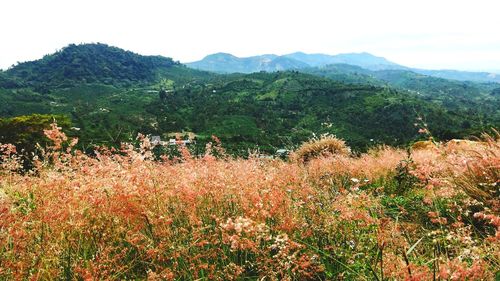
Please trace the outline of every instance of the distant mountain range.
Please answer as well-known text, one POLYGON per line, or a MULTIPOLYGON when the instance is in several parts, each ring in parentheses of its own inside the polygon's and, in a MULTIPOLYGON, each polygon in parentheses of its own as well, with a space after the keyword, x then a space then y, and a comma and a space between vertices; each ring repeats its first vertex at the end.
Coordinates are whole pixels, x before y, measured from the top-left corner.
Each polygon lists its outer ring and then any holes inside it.
POLYGON ((364 69, 373 71, 386 70, 406 70, 421 74, 440 78, 464 81, 485 82, 500 82, 500 74, 485 72, 475 72, 452 70, 429 70, 406 67, 390 61, 382 57, 379 57, 365 52, 361 53, 350 53, 334 55, 320 54, 308 54, 301 52, 294 53, 280 56, 271 54, 241 58, 227 53, 220 53, 209 55, 199 61, 188 63, 186 65, 195 69, 203 70, 220 73, 250 73, 262 71, 270 72, 288 70, 300 70, 310 68, 320 68, 335 64, 346 64, 360 67, 364 69))
POLYGON ((320 67, 332 64, 347 64, 359 66, 371 70, 394 69, 407 69, 404 67, 389 61, 384 58, 375 56, 368 53, 357 53, 341 54, 333 56, 322 54, 308 54, 301 52, 298 52, 281 56, 271 54, 240 58, 227 53, 218 53, 210 55, 199 61, 185 64, 188 66, 197 69, 223 73, 250 73, 262 71, 266 71, 270 72, 274 71, 291 70, 313 67, 320 67))
POLYGON ((306 68, 311 65, 308 64, 290 57, 273 55, 264 55, 251 57, 241 58, 235 56, 227 53, 217 53, 205 57, 202 61, 186 64, 192 68, 221 73, 249 73, 263 71, 270 72, 306 68))

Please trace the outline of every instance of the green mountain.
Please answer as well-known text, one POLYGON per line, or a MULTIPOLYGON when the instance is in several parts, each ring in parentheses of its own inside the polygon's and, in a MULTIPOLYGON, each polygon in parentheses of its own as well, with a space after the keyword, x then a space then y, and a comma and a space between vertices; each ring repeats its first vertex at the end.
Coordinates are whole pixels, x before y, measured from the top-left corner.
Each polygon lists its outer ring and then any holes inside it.
MULTIPOLYGON (((304 72, 328 78, 341 82, 361 84, 384 85, 392 87, 397 89, 409 91, 427 100, 431 100, 447 107, 451 107, 461 105, 467 108, 473 109, 482 105, 486 100, 486 107, 493 106, 498 106, 498 101, 492 93, 500 84, 488 82, 480 83, 465 81, 452 80, 425 75, 408 70, 383 70, 373 71, 350 65, 340 64, 335 64, 322 67, 311 68, 300 70, 304 72)), ((499 111, 492 110, 493 114, 499 111)))
POLYGON ((136 83, 146 83, 155 81, 162 75, 170 74, 175 75, 176 72, 194 72, 187 69, 179 63, 174 61, 170 58, 159 56, 144 56, 136 54, 132 52, 98 43, 94 44, 70 45, 55 53, 44 57, 39 60, 21 63, 6 71, 5 74, 12 78, 20 80, 29 85, 42 86, 49 87, 71 85, 77 83, 131 84, 136 83))
POLYGON ((331 80, 296 72, 281 72, 277 73, 261 73, 233 76, 207 86, 180 90, 159 103, 149 108, 150 112, 164 112, 165 121, 158 124, 160 131, 179 130, 193 131, 203 135, 215 134, 227 142, 247 147, 251 144, 257 144, 262 147, 280 147, 299 143, 309 138, 315 133, 330 133, 346 139, 351 146, 359 149, 375 143, 404 144, 420 137, 414 124, 419 115, 424 116, 431 127, 432 132, 439 138, 456 138, 465 136, 493 121, 460 109, 449 110, 430 101, 424 101, 419 96, 385 87, 339 83, 331 80))
POLYGON ((375 75, 376 72, 357 66, 349 64, 330 64, 323 66, 306 68, 300 70, 301 72, 315 75, 328 78, 334 80, 338 82, 358 84, 367 84, 380 86, 384 86, 388 85, 387 82, 380 79, 375 75))
POLYGON ((9 76, 5 73, 1 71, 0 72, 0 88, 7 88, 7 89, 11 88, 15 88, 21 86, 21 83, 15 79, 9 76))
MULTIPOLYGON (((0 118, 37 114, 65 115, 71 119, 73 129, 68 132, 80 138, 80 145, 85 148, 97 144, 117 145, 121 142, 134 140, 138 132, 169 138, 174 132, 194 132, 197 136, 197 147, 202 148, 212 135, 219 136, 230 152, 242 154, 252 147, 271 152, 280 147, 291 147, 317 134, 330 133, 345 139, 356 149, 364 149, 368 146, 381 143, 403 145, 419 138, 414 123, 418 116, 423 116, 435 136, 443 139, 464 137, 500 125, 500 118, 494 113, 498 95, 498 84, 484 85, 448 81, 400 70, 370 70, 346 64, 332 65, 320 68, 303 68, 311 74, 294 71, 276 72, 259 72, 251 74, 216 74, 195 70, 179 64, 168 58, 143 56, 101 44, 71 45, 56 53, 37 61, 22 63, 0 74, 0 118), (462 94, 453 94, 462 88, 462 94), (447 91, 453 84, 454 90, 447 91), (482 92, 488 88, 488 95, 482 92)), ((289 62, 289 58, 269 56, 267 66, 280 67, 289 62)), ((227 60, 239 63, 234 57, 223 54, 218 59, 223 62, 227 60)), ((11 119, 4 119, 8 128, 11 119)), ((10 130, 0 134, 11 134, 10 130)), ((8 139, 14 136, 3 136, 8 139)))
MULTIPOLYGON (((142 88, 138 87, 126 88, 109 85, 91 84, 79 84, 68 88, 52 90, 50 94, 41 94, 29 88, 25 88, 0 91, 0 114, 4 116, 15 116, 35 113, 68 115, 79 130, 72 132, 80 137, 82 145, 97 144, 117 144, 121 141, 132 141, 138 132, 167 137, 167 133, 188 131, 199 135, 200 144, 210 140, 211 135, 219 136, 232 151, 244 152, 249 148, 259 146, 264 150, 272 151, 277 147, 288 147, 306 140, 315 134, 330 133, 346 139, 353 148, 362 149, 374 143, 405 144, 419 137, 413 124, 419 115, 425 116, 434 134, 441 138, 455 138, 478 132, 487 127, 482 117, 459 109, 449 110, 413 95, 385 87, 347 84, 296 72, 281 72, 226 76, 200 83, 192 83, 177 87, 164 96, 159 95, 158 84, 142 88)), ((494 120, 487 120, 489 125, 494 120)))

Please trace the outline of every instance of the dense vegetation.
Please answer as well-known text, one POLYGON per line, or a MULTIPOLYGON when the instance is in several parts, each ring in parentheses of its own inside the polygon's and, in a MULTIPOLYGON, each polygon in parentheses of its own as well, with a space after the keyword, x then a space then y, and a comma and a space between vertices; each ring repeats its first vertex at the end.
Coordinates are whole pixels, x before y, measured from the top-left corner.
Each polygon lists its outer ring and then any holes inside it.
POLYGON ((425 117, 435 135, 443 139, 457 138, 482 130, 493 123, 487 123, 473 115, 459 109, 453 111, 422 100, 417 97, 387 88, 368 85, 354 85, 338 83, 294 72, 272 74, 261 73, 239 76, 203 87, 193 87, 176 91, 162 102, 147 108, 152 113, 164 112, 165 121, 158 124, 159 131, 180 130, 193 131, 202 134, 216 134, 229 143, 256 143, 262 146, 281 146, 299 143, 308 139, 315 133, 328 133, 337 135, 347 140, 349 144, 357 149, 363 148, 371 144, 381 143, 401 145, 414 140, 418 137, 414 124, 419 115, 425 117))
POLYGON ((47 146, 47 141, 42 130, 49 129, 51 124, 55 122, 66 129, 70 128, 71 122, 68 117, 61 115, 60 116, 54 115, 45 115, 33 114, 31 115, 14 117, 12 118, 4 118, 0 119, 0 143, 7 143, 15 145, 17 147, 18 151, 27 150, 27 152, 33 152, 34 144, 39 143, 42 147, 47 146))
POLYGON ((460 109, 473 111, 477 114, 487 115, 491 118, 499 120, 500 115, 500 99, 494 95, 494 91, 500 85, 496 83, 479 83, 462 81, 450 80, 423 75, 409 70, 385 70, 373 71, 350 65, 340 64, 336 64, 318 68, 311 68, 303 70, 304 72, 332 79, 336 81, 348 83, 379 85, 386 85, 404 91, 409 91, 411 94, 449 109, 460 109))
POLYGON ((2 71, 0 69, 0 88, 5 88, 7 89, 19 87, 22 85, 14 79, 8 76, 2 71))
POLYGON ((358 156, 353 156, 340 140, 329 138, 305 144, 290 161, 250 158, 245 160, 231 158, 215 143, 202 157, 195 157, 184 147, 181 158, 153 161, 150 141, 143 138, 139 147, 124 145, 118 150, 99 148, 94 158, 74 149, 75 141, 68 139, 55 125, 44 133, 53 141, 30 172, 23 175, 14 172, 20 163, 12 145, 0 145, 0 279, 5 280, 361 280, 469 280, 492 280, 500 278, 500 191, 500 142, 491 137, 478 142, 423 143, 409 153, 404 150, 380 147, 358 156))
POLYGON ((7 71, 8 75, 20 79, 30 85, 35 85, 40 87, 73 85, 75 83, 99 83, 113 84, 117 83, 152 82, 157 78, 157 70, 163 68, 169 68, 180 64, 169 58, 158 56, 143 56, 114 47, 111 47, 104 44, 97 44, 75 45, 72 44, 53 54, 45 56, 42 60, 21 63, 7 71))
POLYGON ((465 137, 496 125, 497 120, 490 115, 483 116, 458 108, 447 109, 413 95, 383 87, 337 83, 332 81, 298 73, 286 72, 273 74, 265 73, 227 77, 206 82, 194 82, 181 86, 170 86, 170 90, 160 90, 162 82, 149 87, 123 88, 108 85, 88 84, 54 90, 49 94, 41 94, 27 88, 0 91, 3 100, 0 110, 4 116, 16 116, 34 113, 47 114, 65 114, 71 117, 73 126, 79 130, 72 132, 80 137, 82 145, 103 144, 117 145, 122 141, 131 141, 139 132, 167 137, 172 132, 193 132, 197 134, 200 147, 214 135, 218 136, 231 151, 242 153, 257 146, 270 153, 277 148, 289 148, 317 134, 328 133, 337 135, 347 140, 350 145, 360 151, 371 145, 383 143, 401 145, 418 139, 417 129, 413 125, 419 116, 423 116, 437 137, 444 139, 465 137))

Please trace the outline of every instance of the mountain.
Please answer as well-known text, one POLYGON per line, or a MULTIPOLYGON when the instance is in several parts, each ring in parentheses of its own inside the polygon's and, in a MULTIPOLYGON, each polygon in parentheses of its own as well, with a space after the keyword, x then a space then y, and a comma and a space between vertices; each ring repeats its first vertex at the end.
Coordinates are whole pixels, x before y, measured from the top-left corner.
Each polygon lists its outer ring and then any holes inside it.
POLYGON ((249 73, 261 71, 266 71, 270 72, 288 70, 302 70, 307 68, 316 67, 322 68, 328 65, 337 64, 344 64, 360 67, 366 70, 376 71, 383 70, 402 70, 411 71, 416 73, 439 78, 462 81, 485 82, 491 82, 500 83, 500 74, 485 72, 474 72, 451 70, 429 70, 406 67, 395 63, 383 58, 365 52, 359 53, 348 53, 335 55, 319 54, 308 54, 301 52, 297 52, 281 56, 273 55, 266 55, 241 58, 225 53, 221 53, 210 55, 199 61, 186 64, 188 66, 195 69, 210 71, 221 73, 249 73), (279 60, 283 61, 280 64, 272 63, 279 60))
POLYGON ((415 69, 411 69, 415 72, 426 75, 447 79, 450 79, 464 81, 489 82, 493 82, 500 83, 500 74, 488 72, 474 72, 451 70, 431 70, 415 69))
POLYGON ((144 56, 118 48, 98 43, 92 44, 70 45, 53 54, 47 55, 39 60, 21 63, 6 71, 5 75, 13 79, 21 80, 31 85, 58 86, 74 83, 103 83, 107 84, 120 83, 153 82, 157 78, 160 72, 173 72, 178 71, 193 72, 191 69, 179 70, 185 67, 169 58, 158 56, 144 56))
POLYGON ((305 63, 312 67, 324 66, 325 65, 332 64, 336 63, 335 59, 332 56, 324 54, 307 54, 303 52, 296 52, 291 54, 285 55, 283 56, 286 57, 291 58, 305 63))
POLYGON ((305 68, 309 66, 305 63, 291 58, 282 57, 275 55, 265 55, 241 58, 225 53, 218 53, 209 55, 200 61, 185 64, 192 68, 221 73, 249 73, 261 71, 267 71, 269 72, 305 68))
POLYGON ((293 53, 292 54, 284 55, 284 57, 292 58, 306 63, 310 66, 315 67, 319 67, 331 64, 347 64, 361 67, 367 69, 373 70, 390 69, 406 69, 406 67, 401 66, 395 63, 391 62, 386 59, 382 57, 375 56, 371 54, 365 52, 361 53, 350 53, 334 55, 316 54, 306 54, 301 52, 293 53))
POLYGON ((380 70, 374 71, 355 66, 343 64, 335 64, 322 67, 311 68, 300 70, 303 72, 327 78, 344 83, 365 84, 382 86, 386 86, 403 91, 407 91, 413 95, 417 95, 423 99, 444 106, 449 109, 459 109, 476 111, 480 108, 489 114, 497 117, 500 121, 500 111, 496 109, 500 107, 500 99, 495 94, 500 85, 499 83, 486 82, 482 83, 476 82, 453 80, 435 77, 418 73, 410 70, 380 70))
POLYGON ((387 82, 377 78, 373 71, 357 66, 349 64, 340 64, 330 64, 323 66, 314 67, 306 68, 300 70, 301 72, 328 78, 338 82, 354 84, 365 84, 381 86, 386 86, 387 82))
POLYGON ((263 65, 263 70, 266 71, 270 72, 275 71, 296 70, 301 69, 308 66, 307 64, 293 59, 281 56, 275 58, 267 63, 263 65))
POLYGON ((463 81, 456 79, 442 78, 427 74, 428 71, 418 71, 414 69, 402 69, 370 70, 357 66, 345 64, 332 64, 327 66, 302 69, 301 71, 307 73, 332 79, 336 81, 350 83, 362 84, 385 85, 406 90, 416 91, 425 96, 442 96, 444 94, 451 95, 455 98, 462 96, 466 96, 472 98, 481 94, 488 95, 494 89, 500 87, 500 84, 492 82, 479 82, 463 81))
POLYGON ((308 54, 300 52, 290 54, 281 56, 273 55, 266 55, 241 58, 235 56, 227 53, 220 53, 209 55, 199 61, 185 64, 191 67, 197 69, 222 73, 249 73, 263 71, 273 72, 274 71, 295 70, 310 67, 324 66, 330 64, 339 64, 337 63, 349 64, 375 70, 384 69, 403 69, 405 68, 389 61, 384 58, 375 56, 368 53, 357 53, 341 54, 334 56, 322 54, 308 54))

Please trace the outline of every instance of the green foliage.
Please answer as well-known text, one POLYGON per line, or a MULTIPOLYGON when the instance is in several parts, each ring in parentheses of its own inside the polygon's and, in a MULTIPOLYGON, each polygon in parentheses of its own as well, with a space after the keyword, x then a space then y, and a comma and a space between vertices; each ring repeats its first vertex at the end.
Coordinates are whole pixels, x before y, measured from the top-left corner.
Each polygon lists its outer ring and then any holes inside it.
POLYGON ((396 168, 394 179, 394 184, 391 186, 390 184, 386 190, 391 194, 404 195, 412 189, 418 185, 419 181, 417 177, 410 172, 414 169, 414 164, 412 159, 408 158, 400 162, 396 168))
POLYGON ((19 82, 12 78, 7 76, 4 72, 0 70, 0 88, 3 88, 8 89, 20 87, 21 85, 19 82))
POLYGON ((44 136, 43 129, 50 129, 50 124, 56 121, 58 125, 66 129, 71 126, 71 122, 68 117, 61 115, 48 115, 34 114, 32 115, 20 116, 12 118, 0 118, 0 143, 10 143, 15 145, 19 151, 33 152, 36 148, 37 143, 45 147, 48 143, 48 139, 44 136))
POLYGON ((7 74, 18 78, 35 85, 43 84, 53 86, 63 86, 67 84, 78 83, 85 83, 128 84, 136 82, 153 81, 156 77, 156 70, 160 68, 169 68, 179 64, 171 59, 159 56, 143 56, 114 47, 111 47, 104 44, 90 44, 76 45, 72 44, 53 54, 45 56, 43 59, 31 62, 20 63, 7 71, 7 74))
POLYGON ((403 144, 419 137, 413 124, 419 114, 425 115, 432 131, 439 138, 456 138, 463 137, 461 123, 467 120, 472 128, 478 129, 482 122, 467 114, 457 115, 435 104, 401 92, 382 87, 367 85, 349 85, 295 72, 282 73, 256 73, 248 75, 234 75, 208 83, 178 89, 163 103, 155 102, 148 107, 148 113, 162 117, 158 127, 159 131, 176 131, 185 130, 205 134, 218 134, 226 145, 236 142, 252 140, 261 147, 281 147, 302 142, 312 137, 313 133, 330 133, 347 140, 348 144, 357 149, 363 149, 372 143, 403 144), (239 120, 241 128, 235 131, 237 127, 228 125, 234 116, 247 116, 239 120), (239 132, 240 138, 234 140, 234 132, 239 132), (248 124, 255 123, 255 127, 248 124))
POLYGON ((500 120, 500 116, 497 109, 500 105, 500 98, 494 96, 494 89, 499 85, 496 83, 479 83, 450 80, 428 76, 407 70, 385 70, 373 71, 350 65, 338 64, 317 68, 312 68, 303 70, 304 72, 328 78, 337 81, 351 83, 377 85, 381 86, 386 85, 409 93, 409 95, 423 99, 444 107, 449 110, 458 111, 475 111, 477 115, 483 113, 496 120, 500 120))
MULTIPOLYGON (((345 84, 295 72, 277 73, 256 73, 248 75, 233 75, 186 83, 176 82, 171 79, 146 87, 128 88, 95 84, 82 84, 62 89, 53 88, 49 94, 41 94, 29 88, 0 91, 4 103, 0 104, 0 113, 6 117, 36 113, 71 115, 74 126, 81 129, 78 133, 82 145, 99 144, 117 145, 121 142, 133 140, 138 132, 157 135, 173 132, 190 131, 202 136, 218 135, 231 153, 246 153, 247 149, 257 147, 266 152, 272 153, 278 148, 291 147, 309 139, 315 134, 329 133, 345 139, 350 146, 357 150, 363 150, 370 145, 380 143, 403 145, 419 137, 413 124, 419 114, 425 116, 432 132, 438 139, 458 138, 482 129, 484 119, 477 118, 474 113, 449 111, 431 102, 387 88, 368 85, 345 84), (157 91, 162 87, 166 89, 164 93, 157 91), (467 122, 467 131, 462 127, 467 122)), ((203 140, 197 145, 204 146, 203 140)))

